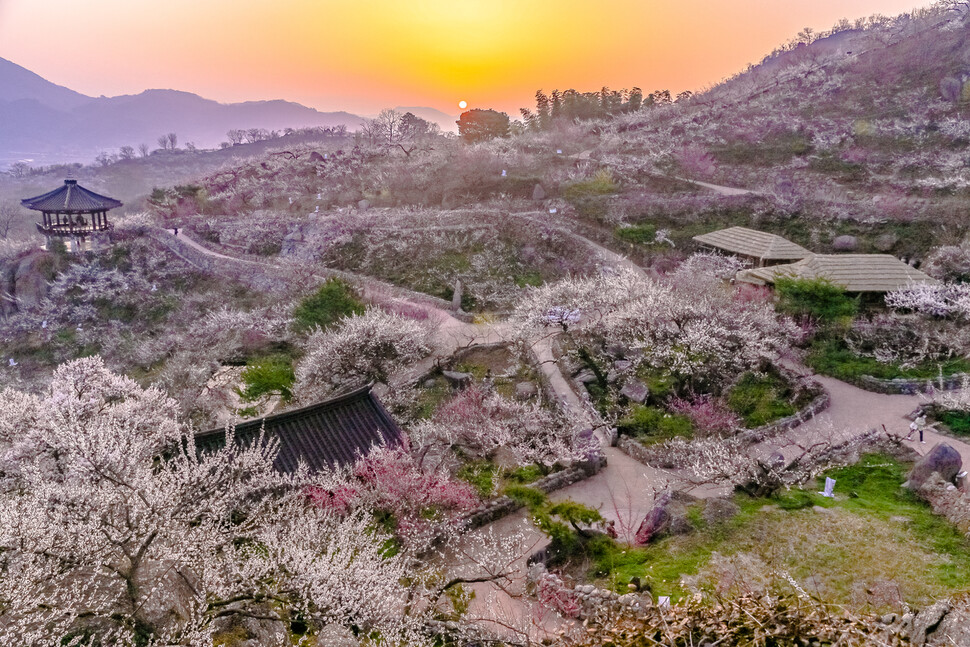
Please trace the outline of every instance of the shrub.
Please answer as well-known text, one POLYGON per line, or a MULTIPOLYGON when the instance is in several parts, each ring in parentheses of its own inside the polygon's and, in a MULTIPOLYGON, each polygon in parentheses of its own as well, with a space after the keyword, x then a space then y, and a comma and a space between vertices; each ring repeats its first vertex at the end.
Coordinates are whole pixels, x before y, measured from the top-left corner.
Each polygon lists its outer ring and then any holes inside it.
POLYGON ((779 298, 778 309, 786 313, 830 323, 841 319, 854 317, 858 308, 858 300, 848 297, 843 288, 824 278, 809 279, 781 277, 775 281, 775 288, 779 298))
POLYGON ((944 411, 937 415, 937 419, 949 428, 954 434, 963 435, 970 435, 970 412, 958 411, 944 411))
POLYGON ((245 388, 237 390, 245 402, 252 402, 264 396, 271 395, 280 395, 285 402, 292 399, 292 387, 295 380, 294 371, 290 357, 284 355, 273 355, 249 362, 241 375, 245 388))
POLYGON ((344 317, 363 314, 365 309, 363 303, 359 300, 351 287, 346 283, 338 279, 330 279, 321 286, 317 292, 303 299, 293 312, 294 326, 298 331, 308 331, 318 327, 325 329, 344 317))
POLYGON ((791 388, 779 377, 772 374, 764 374, 746 373, 730 391, 727 399, 729 407, 740 416, 747 428, 755 428, 769 423, 780 418, 794 414, 796 410, 791 401, 791 388))
POLYGON ((668 413, 658 408, 640 405, 634 405, 627 416, 620 420, 617 424, 620 433, 635 436, 642 441, 652 444, 678 437, 690 438, 693 434, 693 425, 690 419, 686 415, 668 413))
POLYGON ((623 241, 635 244, 649 244, 655 242, 656 236, 656 229, 654 225, 650 224, 644 224, 621 227, 617 228, 614 232, 617 238, 623 241))
POLYGON ((573 183, 566 187, 564 191, 564 197, 571 202, 577 202, 595 196, 607 195, 614 193, 619 189, 610 169, 601 169, 588 179, 573 183))

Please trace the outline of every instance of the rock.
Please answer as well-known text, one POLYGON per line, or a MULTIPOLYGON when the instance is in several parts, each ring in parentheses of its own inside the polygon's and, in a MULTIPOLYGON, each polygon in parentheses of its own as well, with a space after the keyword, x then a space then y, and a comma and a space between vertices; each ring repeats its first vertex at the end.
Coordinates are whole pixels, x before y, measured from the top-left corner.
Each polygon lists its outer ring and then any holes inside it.
POLYGON ((435 388, 436 384, 437 384, 435 378, 430 378, 423 381, 422 387, 426 389, 431 389, 435 388))
POLYGON ((538 388, 536 384, 529 381, 520 382, 515 385, 515 397, 520 400, 529 400, 535 398, 538 394, 538 388))
POLYGON ((642 404, 649 396, 649 389, 647 385, 640 381, 635 379, 631 379, 626 382, 620 392, 620 395, 635 403, 642 404))
POLYGON ((322 628, 316 638, 316 644, 329 647, 357 647, 360 643, 354 636, 351 630, 341 625, 335 624, 329 624, 322 628))
POLYGON ((670 516, 669 532, 674 535, 684 535, 689 534, 695 530, 694 526, 689 519, 687 506, 681 503, 672 503, 667 507, 667 511, 670 516))
POLYGON ((843 235, 835 238, 832 243, 832 247, 834 251, 843 252, 848 252, 855 251, 858 247, 858 240, 855 236, 847 235, 843 235))
POLYGON ((442 371, 442 375, 449 383, 454 388, 459 389, 464 388, 470 385, 473 377, 471 374, 462 372, 451 371, 442 371))
POLYGON ((938 473, 946 482, 952 482, 962 468, 962 459, 958 451, 946 443, 938 443, 915 464, 908 477, 908 485, 913 489, 918 489, 929 477, 934 472, 938 473))
POLYGON ((668 492, 663 492, 656 500, 653 508, 647 514, 636 531, 635 542, 639 545, 646 545, 653 540, 662 536, 669 530, 671 520, 671 516, 667 509, 671 499, 671 494, 668 492))
POLYGON ((363 199, 358 201, 357 205, 358 209, 362 210, 366 210, 370 207, 370 203, 367 199, 363 199))
POLYGON ((927 644, 933 645, 964 646, 970 646, 970 599, 964 597, 953 603, 954 607, 947 612, 937 626, 935 630, 931 632, 927 631, 927 644))
POLYGON ((621 373, 628 371, 632 367, 632 362, 628 360, 617 360, 612 364, 615 370, 621 373))
POLYGON ((934 632, 945 616, 950 611, 951 607, 949 603, 945 601, 939 601, 921 611, 914 617, 912 626, 911 639, 913 645, 921 646, 926 644, 928 635, 934 632))
POLYGON ((877 251, 885 253, 892 251, 897 244, 899 240, 897 235, 890 233, 886 233, 875 238, 873 245, 877 251))
POLYGON ((578 373, 574 376, 574 380, 579 383, 584 384, 592 383, 597 381, 597 377, 593 371, 589 369, 583 369, 578 373))
POLYGON ((534 188, 532 195, 532 199, 538 201, 545 200, 547 196, 546 193, 541 184, 537 183, 534 188))
POLYGON ((28 310, 39 305, 48 294, 50 280, 54 278, 53 270, 55 262, 53 255, 47 252, 38 250, 29 254, 20 260, 12 272, 12 293, 16 299, 16 310, 21 311, 28 310))
POLYGON ((607 346, 605 350, 608 355, 617 359, 626 359, 630 352, 626 346, 619 344, 612 344, 607 346))
POLYGON ((312 151, 309 158, 311 162, 321 162, 325 160, 322 154, 316 151, 312 151))
POLYGON ((704 519, 708 524, 713 525, 725 522, 733 518, 741 511, 739 507, 731 498, 722 497, 708 500, 704 508, 702 515, 704 519))

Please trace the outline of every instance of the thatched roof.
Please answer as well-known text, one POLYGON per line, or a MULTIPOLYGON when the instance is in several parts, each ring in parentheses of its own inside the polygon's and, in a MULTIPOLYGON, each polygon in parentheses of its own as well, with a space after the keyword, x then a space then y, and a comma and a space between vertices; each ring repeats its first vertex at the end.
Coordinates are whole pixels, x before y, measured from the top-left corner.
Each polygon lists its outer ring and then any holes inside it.
POLYGON ((692 239, 703 245, 735 254, 754 258, 762 261, 783 260, 798 260, 803 259, 811 255, 810 251, 780 236, 743 227, 731 227, 726 229, 719 230, 696 236, 692 239))
POLYGON ((760 285, 773 284, 778 276, 790 276, 796 278, 824 278, 844 287, 847 292, 889 292, 922 283, 939 284, 937 280, 912 267, 889 254, 816 254, 795 263, 745 270, 738 273, 736 280, 760 285))

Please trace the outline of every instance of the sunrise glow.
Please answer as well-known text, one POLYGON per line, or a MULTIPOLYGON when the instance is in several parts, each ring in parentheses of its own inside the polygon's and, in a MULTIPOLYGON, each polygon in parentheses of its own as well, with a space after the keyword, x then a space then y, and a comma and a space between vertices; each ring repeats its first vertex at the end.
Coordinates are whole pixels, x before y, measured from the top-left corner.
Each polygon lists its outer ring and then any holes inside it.
POLYGON ((149 5, 128 0, 92 0, 81 4, 72 0, 0 0, 0 55, 61 84, 95 96, 137 93, 147 88, 178 88, 222 101, 283 98, 326 110, 347 110, 368 114, 393 105, 426 105, 452 113, 455 96, 473 89, 477 105, 516 113, 538 90, 642 87, 645 91, 666 88, 674 92, 708 86, 756 61, 804 27, 825 30, 841 17, 855 18, 877 12, 889 15, 929 2, 914 0, 735 0, 715 2, 708 0, 606 0, 592 5, 584 0, 417 0, 405 3, 398 0, 285 0, 261 2, 174 0, 149 5))

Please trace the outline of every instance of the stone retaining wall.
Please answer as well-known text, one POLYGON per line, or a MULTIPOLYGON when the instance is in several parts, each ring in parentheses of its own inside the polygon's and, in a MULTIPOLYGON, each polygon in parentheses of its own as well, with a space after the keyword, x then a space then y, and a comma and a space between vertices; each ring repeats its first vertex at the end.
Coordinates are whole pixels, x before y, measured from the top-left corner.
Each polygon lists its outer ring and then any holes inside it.
POLYGON ((849 381, 854 385, 865 390, 883 394, 894 395, 900 394, 907 395, 912 395, 942 390, 946 391, 959 390, 962 386, 963 381, 970 376, 961 373, 934 379, 908 379, 900 378, 889 380, 881 379, 866 375, 849 381))
MULTIPOLYGON (((606 464, 605 456, 587 464, 579 464, 548 475, 528 485, 547 494, 576 483, 598 473, 606 464)), ((466 517, 470 528, 477 528, 493 522, 519 509, 520 505, 507 496, 501 496, 485 502, 466 517)))
MULTIPOLYGON (((828 393, 823 391, 820 395, 816 396, 809 404, 793 415, 754 429, 740 431, 737 437, 744 442, 752 444, 762 442, 783 432, 793 429, 810 420, 830 406, 830 397, 828 393)), ((645 447, 629 436, 620 436, 616 444, 617 448, 625 453, 635 460, 648 465, 656 465, 661 457, 657 454, 663 449, 645 447)))

